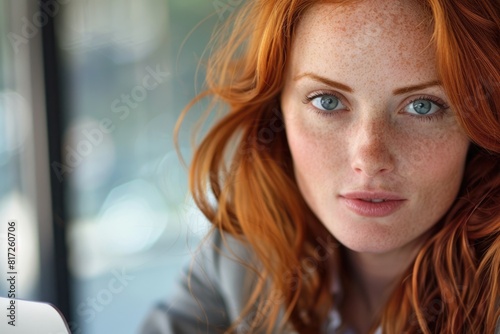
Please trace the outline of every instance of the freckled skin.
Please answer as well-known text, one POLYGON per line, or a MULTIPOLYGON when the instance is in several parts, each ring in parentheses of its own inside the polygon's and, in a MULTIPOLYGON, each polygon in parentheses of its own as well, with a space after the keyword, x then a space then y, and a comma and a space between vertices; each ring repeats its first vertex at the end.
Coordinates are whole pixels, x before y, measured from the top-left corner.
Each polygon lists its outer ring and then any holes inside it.
POLYGON ((435 64, 434 48, 430 43, 432 28, 425 12, 412 1, 371 0, 358 2, 354 5, 320 4, 313 6, 300 21, 292 44, 281 101, 289 144, 294 163, 295 176, 302 194, 312 210, 334 236, 349 249, 356 252, 378 254, 402 251, 412 253, 421 243, 421 238, 447 211, 455 199, 461 183, 469 141, 458 125, 451 107, 443 115, 432 119, 413 117, 404 108, 414 99, 424 96, 439 99, 448 104, 447 96, 439 85, 404 94, 393 95, 395 89, 438 80, 435 64), (346 208, 339 199, 340 194, 362 190, 377 190, 394 192, 406 199, 404 206, 389 216, 376 218, 359 216, 346 208), (342 97, 341 102, 347 107, 332 116, 319 115, 306 97, 319 91, 335 92, 342 97), (349 86, 352 92, 336 89, 306 77, 294 80, 300 74, 305 72, 313 73, 349 86))

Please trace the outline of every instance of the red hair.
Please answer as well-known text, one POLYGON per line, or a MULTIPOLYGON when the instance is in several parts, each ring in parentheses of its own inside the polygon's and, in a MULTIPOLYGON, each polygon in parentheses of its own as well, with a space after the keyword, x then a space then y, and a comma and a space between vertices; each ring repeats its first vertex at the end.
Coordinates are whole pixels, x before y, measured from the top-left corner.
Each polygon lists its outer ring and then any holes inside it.
MULTIPOLYGON (((227 111, 202 140, 195 153, 190 171, 190 189, 195 201, 214 227, 250 243, 263 267, 256 273, 260 279, 239 321, 255 308, 266 317, 254 317, 250 328, 267 328, 270 333, 279 316, 280 308, 285 307, 284 321, 291 323, 299 333, 318 333, 332 304, 330 289, 332 279, 327 261, 319 261, 313 271, 303 271, 303 260, 313 257, 318 245, 317 237, 330 234, 313 214, 300 195, 292 170, 292 161, 280 115, 278 98, 283 86, 286 61, 295 28, 302 14, 318 0, 251 0, 219 32, 214 39, 215 51, 210 55, 206 78, 206 90, 194 99, 184 112, 206 97, 213 99, 207 113, 219 110, 227 111)), ((472 143, 468 156, 461 190, 445 217, 434 226, 434 232, 424 245, 385 305, 379 318, 384 333, 492 333, 500 316, 500 114, 500 54, 499 50, 500 16, 498 4, 488 0, 429 0, 425 3, 434 22, 433 39, 440 79, 462 126, 472 143)), ((342 269, 341 252, 336 252, 328 259, 342 269)))

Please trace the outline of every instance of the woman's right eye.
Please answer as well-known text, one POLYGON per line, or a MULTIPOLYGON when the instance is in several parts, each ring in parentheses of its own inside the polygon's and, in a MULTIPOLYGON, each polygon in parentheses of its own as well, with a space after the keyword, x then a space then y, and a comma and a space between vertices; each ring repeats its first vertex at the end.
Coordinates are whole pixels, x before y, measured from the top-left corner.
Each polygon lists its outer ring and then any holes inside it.
POLYGON ((339 98, 333 95, 329 94, 323 94, 315 96, 309 98, 313 106, 323 111, 333 111, 346 109, 346 106, 342 104, 342 103, 339 98))

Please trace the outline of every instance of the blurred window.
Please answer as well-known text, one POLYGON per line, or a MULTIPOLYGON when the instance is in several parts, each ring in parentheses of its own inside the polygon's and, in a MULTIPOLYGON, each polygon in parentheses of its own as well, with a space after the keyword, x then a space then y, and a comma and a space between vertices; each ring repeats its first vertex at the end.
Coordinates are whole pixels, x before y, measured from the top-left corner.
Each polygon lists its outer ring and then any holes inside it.
MULTIPOLYGON (((185 105, 192 99, 200 82, 195 83, 195 73, 215 24, 226 18, 241 1, 184 0, 72 0, 61 4, 56 23, 56 34, 60 53, 64 106, 63 161, 51 164, 51 170, 64 185, 67 196, 69 262, 73 310, 72 333, 133 333, 156 302, 169 295, 174 284, 199 241, 207 231, 208 225, 187 194, 187 172, 178 161, 172 137, 175 123, 185 105)), ((190 159, 190 133, 181 133, 180 143, 183 155, 190 159)), ((184 128, 188 129, 197 121, 199 108, 188 115, 184 128)), ((201 70, 197 77, 204 78, 201 70)))
MULTIPOLYGON (((56 302, 54 276, 54 271, 51 204, 49 174, 48 144, 45 118, 42 53, 40 29, 31 21, 38 9, 35 2, 23 0, 0 1, 0 176, 0 250, 5 256, 7 251, 7 224, 9 220, 16 220, 16 298, 56 302)), ((6 260, 2 257, 0 264, 0 271, 5 274, 8 270, 6 260)), ((3 295, 7 282, 3 278, 0 282, 0 290, 3 295)))

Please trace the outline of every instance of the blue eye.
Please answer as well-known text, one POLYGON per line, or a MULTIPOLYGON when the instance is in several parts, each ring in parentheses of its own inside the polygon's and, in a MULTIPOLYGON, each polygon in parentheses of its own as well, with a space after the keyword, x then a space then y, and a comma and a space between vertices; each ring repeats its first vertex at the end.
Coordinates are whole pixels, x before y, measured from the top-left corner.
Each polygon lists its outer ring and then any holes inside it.
POLYGON ((414 115, 422 115, 420 116, 430 115, 435 113, 444 108, 444 106, 438 104, 428 99, 417 99, 408 104, 404 109, 407 112, 414 115))
POLYGON ((333 95, 327 94, 322 94, 317 96, 309 98, 312 101, 312 105, 317 108, 324 111, 330 111, 341 110, 346 108, 342 103, 339 98, 333 95))

